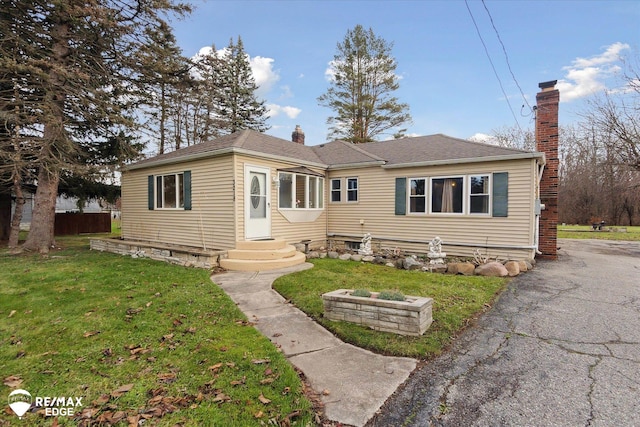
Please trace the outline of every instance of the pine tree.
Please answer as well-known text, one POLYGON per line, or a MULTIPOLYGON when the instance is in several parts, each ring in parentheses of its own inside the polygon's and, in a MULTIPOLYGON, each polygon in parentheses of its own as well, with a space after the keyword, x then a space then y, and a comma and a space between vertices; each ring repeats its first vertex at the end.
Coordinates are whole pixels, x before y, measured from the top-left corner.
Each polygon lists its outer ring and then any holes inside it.
POLYGON ((250 129, 263 132, 271 127, 266 125, 267 111, 263 101, 259 101, 256 96, 257 86, 250 67, 249 58, 244 49, 242 40, 239 36, 235 45, 232 38, 220 64, 220 80, 221 90, 215 106, 216 111, 215 115, 221 120, 221 130, 225 133, 231 133, 245 129, 250 129))
POLYGON ((189 72, 191 65, 187 58, 182 55, 182 50, 178 47, 171 29, 166 22, 161 22, 156 26, 148 26, 144 31, 150 42, 142 46, 139 52, 141 69, 141 90, 139 94, 145 115, 148 119, 144 126, 150 138, 155 139, 159 155, 169 148, 170 143, 175 144, 175 149, 180 149, 183 135, 182 128, 184 120, 183 115, 176 115, 175 111, 182 111, 182 95, 190 86, 191 78, 189 72))
MULTIPOLYGON (((398 78, 395 73, 398 64, 391 54, 393 44, 375 35, 372 29, 366 31, 360 24, 352 30, 348 30, 343 42, 337 44, 337 52, 332 63, 334 77, 327 92, 318 98, 319 105, 331 108, 335 115, 328 118, 327 123, 330 127, 330 137, 340 138, 355 143, 372 142, 376 137, 405 123, 411 123, 408 105, 400 102, 393 94, 399 87, 398 78)), ((404 129, 398 133, 404 133, 404 129)))
POLYGON ((0 25, 0 53, 2 73, 0 77, 0 111, 19 111, 10 117, 19 130, 0 141, 0 149, 5 150, 20 138, 28 138, 27 145, 34 154, 24 169, 37 170, 37 187, 31 229, 23 248, 46 253, 54 242, 55 205, 61 174, 65 172, 82 175, 97 169, 124 162, 136 156, 139 146, 129 137, 135 129, 134 107, 139 98, 138 83, 140 72, 136 51, 151 40, 144 30, 148 25, 160 25, 163 16, 187 13, 188 6, 168 0, 62 0, 54 2, 39 0, 29 1, 3 0, 0 9, 3 13, 0 25))

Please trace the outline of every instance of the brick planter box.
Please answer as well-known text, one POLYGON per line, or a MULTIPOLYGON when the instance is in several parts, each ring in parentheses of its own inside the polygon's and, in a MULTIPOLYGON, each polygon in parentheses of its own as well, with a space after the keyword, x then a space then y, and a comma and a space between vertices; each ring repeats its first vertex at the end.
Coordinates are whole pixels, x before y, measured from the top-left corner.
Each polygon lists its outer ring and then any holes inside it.
MULTIPOLYGON (((372 329, 382 331, 405 335, 421 335, 428 329, 432 322, 432 298, 406 296, 405 301, 399 301, 381 300, 376 298, 352 296, 353 290, 340 289, 322 295, 324 308, 324 317, 330 320, 351 322, 368 326, 372 329)), ((378 295, 372 291, 372 295, 378 295)))

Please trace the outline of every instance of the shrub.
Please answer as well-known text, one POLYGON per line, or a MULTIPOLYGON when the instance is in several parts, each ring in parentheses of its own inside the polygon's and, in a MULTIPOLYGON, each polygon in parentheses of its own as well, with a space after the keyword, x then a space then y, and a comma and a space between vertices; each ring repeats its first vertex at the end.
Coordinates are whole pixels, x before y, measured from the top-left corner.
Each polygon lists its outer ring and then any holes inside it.
POLYGON ((378 294, 378 299, 384 300, 399 301, 403 301, 405 300, 405 296, 401 293, 396 291, 383 291, 378 294))
POLYGON ((369 298, 371 296, 371 292, 368 291, 364 289, 356 289, 350 294, 353 296, 369 298))

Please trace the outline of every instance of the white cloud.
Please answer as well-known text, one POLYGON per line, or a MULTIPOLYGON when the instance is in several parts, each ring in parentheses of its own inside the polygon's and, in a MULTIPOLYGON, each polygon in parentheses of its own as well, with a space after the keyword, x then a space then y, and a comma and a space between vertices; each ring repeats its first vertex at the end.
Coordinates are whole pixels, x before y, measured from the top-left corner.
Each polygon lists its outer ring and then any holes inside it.
POLYGON ((599 91, 606 89, 606 84, 605 80, 620 71, 620 66, 614 63, 620 61, 621 52, 631 48, 628 44, 617 42, 607 47, 602 54, 593 56, 589 58, 576 58, 571 65, 563 67, 566 72, 565 78, 558 81, 557 88, 560 92, 560 96, 561 102, 571 101, 577 99, 587 96, 599 91))
POLYGON ((477 133, 468 138, 471 141, 483 143, 487 143, 491 144, 495 143, 495 138, 491 135, 486 134, 482 133, 477 133))
POLYGON ((265 98, 267 93, 269 92, 273 86, 280 78, 279 74, 273 68, 274 59, 258 56, 250 59, 250 64, 255 81, 259 88, 255 93, 260 97, 265 98))
POLYGON ((300 114, 302 110, 298 108, 290 106, 282 106, 275 104, 267 104, 266 106, 268 110, 267 115, 270 117, 275 117, 281 114, 285 114, 289 119, 294 119, 300 114))

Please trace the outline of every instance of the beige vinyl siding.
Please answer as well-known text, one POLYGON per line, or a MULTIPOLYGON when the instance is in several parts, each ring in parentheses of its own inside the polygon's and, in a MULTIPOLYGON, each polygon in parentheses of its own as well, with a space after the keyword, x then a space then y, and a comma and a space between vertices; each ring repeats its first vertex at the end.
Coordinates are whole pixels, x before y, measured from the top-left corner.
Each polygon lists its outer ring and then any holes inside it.
MULTIPOLYGON (((245 165, 268 168, 270 169, 269 183, 270 187, 271 237, 284 239, 289 243, 296 243, 308 239, 314 242, 312 246, 323 246, 326 241, 327 201, 327 179, 324 180, 324 210, 316 220, 311 222, 289 222, 278 209, 278 190, 273 180, 278 174, 278 169, 283 169, 299 167, 301 163, 291 163, 243 155, 236 155, 235 177, 236 183, 238 220, 236 227, 236 231, 239 240, 243 240, 245 235, 244 215, 246 198, 244 196, 244 175, 245 165)), ((308 167, 315 172, 325 174, 323 170, 316 168, 308 167)))
POLYGON ((183 245, 211 249, 227 249, 236 247, 233 183, 233 160, 231 155, 122 172, 122 237, 127 239, 183 245), (148 176, 180 173, 187 170, 191 170, 192 194, 192 210, 181 210, 148 209, 148 176))
MULTIPOLYGON (((366 233, 371 233, 373 237, 426 242, 420 243, 383 242, 383 247, 399 247, 406 250, 422 253, 428 252, 427 242, 438 236, 444 241, 444 250, 450 255, 470 256, 475 245, 512 246, 534 246, 534 210, 535 160, 508 161, 414 168, 388 169, 377 167, 330 171, 328 179, 337 178, 358 177, 359 194, 357 203, 344 202, 346 193, 343 193, 343 203, 329 203, 330 210, 328 228, 329 236, 362 236, 366 233), (431 196, 431 188, 428 178, 438 177, 465 176, 465 194, 468 194, 468 175, 490 174, 494 172, 508 172, 508 217, 502 218, 478 215, 429 214, 429 207, 426 214, 412 214, 407 207, 407 215, 395 215, 395 177, 415 178, 427 178, 427 201, 431 196), (447 246, 447 242, 465 244, 470 247, 447 246)), ((516 258, 533 257, 533 249, 482 249, 483 253, 493 256, 516 258)), ((468 196, 465 195, 467 206, 468 212, 468 196)), ((346 240, 359 240, 354 238, 346 240)))

